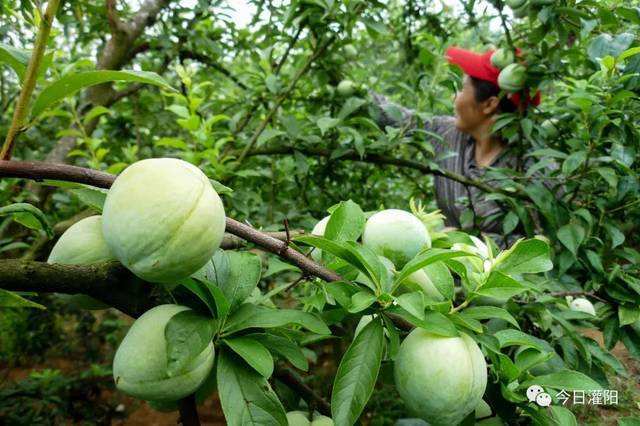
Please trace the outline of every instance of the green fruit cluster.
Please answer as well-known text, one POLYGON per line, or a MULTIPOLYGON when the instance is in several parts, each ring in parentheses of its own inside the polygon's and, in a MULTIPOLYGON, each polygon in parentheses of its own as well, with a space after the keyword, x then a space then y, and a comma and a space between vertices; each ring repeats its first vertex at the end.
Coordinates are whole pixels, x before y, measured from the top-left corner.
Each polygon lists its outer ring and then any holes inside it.
MULTIPOLYGON (((140 160, 127 168, 117 178, 107 195, 102 216, 93 216, 82 220, 70 227, 59 239, 52 250, 48 259, 48 263, 73 264, 87 264, 117 260, 139 277, 149 282, 171 284, 197 273, 206 267, 213 254, 219 247, 224 235, 225 223, 225 212, 221 200, 208 179, 198 168, 182 160, 167 158, 140 160)), ((107 306, 85 295, 76 295, 65 298, 69 302, 86 309, 101 309, 107 306)))
POLYGON ((113 361, 113 375, 116 386, 119 390, 134 397, 149 401, 156 408, 162 410, 170 410, 176 406, 174 402, 194 392, 202 384, 209 374, 212 368, 214 359, 214 348, 212 342, 199 354, 185 365, 176 371, 168 371, 168 365, 167 344, 165 336, 165 328, 170 319, 178 313, 190 309, 183 306, 169 304, 157 306, 146 312, 134 322, 118 348, 113 361))

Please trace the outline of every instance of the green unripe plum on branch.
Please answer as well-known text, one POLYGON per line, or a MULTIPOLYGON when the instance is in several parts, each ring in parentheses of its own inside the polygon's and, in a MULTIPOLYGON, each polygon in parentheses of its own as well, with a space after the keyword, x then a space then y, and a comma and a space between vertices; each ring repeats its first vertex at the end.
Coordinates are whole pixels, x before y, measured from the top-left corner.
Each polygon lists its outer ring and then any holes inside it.
POLYGON ((569 306, 572 311, 583 312, 595 316, 596 314, 595 308, 591 302, 585 298, 576 298, 570 302, 569 306))
POLYGON ((498 77, 498 84, 500 89, 504 90, 508 92, 516 92, 520 90, 524 87, 526 76, 526 68, 520 64, 512 63, 504 68, 500 73, 498 77))
POLYGON ((175 314, 190 309, 183 306, 167 304, 154 307, 146 312, 136 320, 127 333, 116 352, 113 363, 113 374, 116 387, 121 391, 131 396, 149 401, 162 401, 161 406, 167 401, 176 401, 196 391, 199 386, 203 383, 212 369, 214 358, 214 348, 212 342, 199 354, 185 365, 178 371, 170 376, 167 369, 167 343, 165 337, 165 326, 175 314))
POLYGON ((346 97, 352 96, 355 93, 357 88, 355 83, 353 81, 346 79, 348 80, 343 80, 337 85, 337 89, 336 89, 339 96, 346 97))
POLYGON ((414 215, 406 211, 395 209, 388 209, 373 214, 367 221, 364 228, 362 239, 363 244, 371 249, 379 255, 386 257, 394 263, 400 269, 419 252, 423 249, 431 246, 431 238, 423 223, 414 215))
POLYGON ((436 301, 443 301, 444 297, 435 286, 429 275, 429 268, 432 264, 418 270, 407 277, 407 279, 402 282, 403 286, 412 291, 421 291, 429 298, 436 301))
POLYGON ((203 172, 190 163, 177 159, 159 158, 138 161, 125 169, 116 179, 107 196, 103 213, 103 232, 108 245, 118 259, 138 277, 151 282, 173 284, 178 280, 186 278, 203 267, 220 245, 224 235, 225 225, 225 211, 220 198, 203 172))
POLYGON ((352 60, 358 57, 358 52, 356 48, 351 44, 348 44, 343 47, 345 55, 347 58, 352 60))
POLYGON ((399 393, 411 413, 435 426, 456 425, 470 413, 474 411, 482 399, 487 383, 487 367, 483 354, 473 339, 464 333, 460 333, 460 337, 443 337, 430 333, 423 329, 417 327, 403 341, 396 356, 394 371, 395 382, 399 393))
POLYGON ((311 422, 311 426, 334 426, 334 424, 333 420, 329 417, 315 413, 313 417, 313 421, 311 422))
MULTIPOLYGON (((109 248, 103 235, 102 226, 102 217, 97 215, 82 219, 67 229, 55 244, 48 258, 47 262, 51 264, 82 265, 116 260, 115 256, 109 248)), ((65 302, 82 309, 106 309, 107 305, 89 296, 81 294, 71 295, 61 295, 57 296, 65 302)))
POLYGON ((502 48, 495 51, 492 55, 490 59, 493 66, 499 69, 503 69, 507 66, 513 63, 515 59, 513 51, 505 48, 502 48))

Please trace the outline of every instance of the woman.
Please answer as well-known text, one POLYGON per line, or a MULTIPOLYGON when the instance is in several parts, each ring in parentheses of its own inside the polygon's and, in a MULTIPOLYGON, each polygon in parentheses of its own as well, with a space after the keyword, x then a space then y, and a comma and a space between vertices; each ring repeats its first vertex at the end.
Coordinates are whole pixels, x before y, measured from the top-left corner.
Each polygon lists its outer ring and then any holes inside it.
MULTIPOLYGON (((455 96, 455 117, 441 116, 435 117, 425 125, 425 130, 438 134, 443 140, 433 142, 437 164, 442 168, 472 179, 483 180, 486 167, 507 168, 515 168, 517 164, 516 154, 498 134, 492 134, 491 130, 497 114, 516 111, 517 109, 539 104, 540 94, 536 94, 533 99, 521 97, 519 93, 503 97, 497 83, 499 70, 492 65, 490 59, 492 51, 480 54, 457 48, 451 48, 445 53, 449 62, 461 67, 465 74, 462 88, 455 96)), ((435 190, 438 206, 446 218, 445 225, 460 228, 476 227, 491 236, 503 247, 509 245, 521 235, 513 234, 505 241, 501 238, 503 207, 493 200, 485 198, 485 192, 474 186, 466 185, 442 176, 434 176, 435 190), (474 220, 472 226, 463 226, 462 216, 468 204, 474 220)), ((382 126, 399 126, 414 118, 413 111, 401 108, 403 120, 394 120, 384 111, 390 104, 384 96, 372 93, 373 101, 380 108, 378 122, 382 126)), ((489 179, 483 182, 492 185, 489 179)))

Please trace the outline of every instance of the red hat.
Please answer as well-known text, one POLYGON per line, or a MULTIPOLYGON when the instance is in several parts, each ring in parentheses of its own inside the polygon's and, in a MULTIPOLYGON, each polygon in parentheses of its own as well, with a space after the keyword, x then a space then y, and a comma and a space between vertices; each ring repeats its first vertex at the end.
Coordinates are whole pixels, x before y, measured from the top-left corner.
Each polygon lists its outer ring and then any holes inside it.
MULTIPOLYGON (((498 77, 500 73, 500 69, 496 68, 491 62, 491 57, 494 51, 490 50, 481 54, 455 47, 451 47, 446 50, 446 57, 449 62, 457 65, 468 75, 494 84, 498 87, 498 77)), ((536 92, 532 98, 526 88, 526 93, 523 106, 526 108, 530 102, 536 107, 540 102, 540 91, 536 92)), ((521 99, 521 91, 512 94, 507 97, 516 105, 520 105, 521 99)))

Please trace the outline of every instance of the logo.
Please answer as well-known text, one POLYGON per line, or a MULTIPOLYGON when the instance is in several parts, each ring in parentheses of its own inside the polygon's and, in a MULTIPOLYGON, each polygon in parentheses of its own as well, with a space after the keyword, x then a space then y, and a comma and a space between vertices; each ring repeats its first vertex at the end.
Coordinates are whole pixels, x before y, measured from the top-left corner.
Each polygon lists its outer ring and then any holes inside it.
POLYGON ((545 392, 541 386, 537 385, 531 385, 526 392, 527 397, 530 402, 537 402, 535 403, 542 407, 547 407, 551 405, 552 401, 551 395, 545 392))

